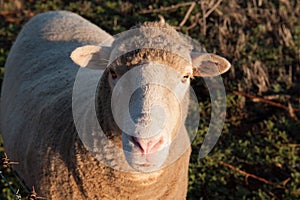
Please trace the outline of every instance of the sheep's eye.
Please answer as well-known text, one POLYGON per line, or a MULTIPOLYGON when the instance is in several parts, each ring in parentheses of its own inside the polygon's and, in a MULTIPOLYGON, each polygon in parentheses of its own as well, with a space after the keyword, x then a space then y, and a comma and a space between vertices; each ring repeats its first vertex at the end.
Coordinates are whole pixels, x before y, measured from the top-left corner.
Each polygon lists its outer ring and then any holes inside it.
POLYGON ((187 74, 182 77, 182 82, 184 83, 190 78, 190 74, 187 74))
POLYGON ((117 77, 117 75, 115 71, 111 69, 110 72, 112 79, 116 79, 117 77))

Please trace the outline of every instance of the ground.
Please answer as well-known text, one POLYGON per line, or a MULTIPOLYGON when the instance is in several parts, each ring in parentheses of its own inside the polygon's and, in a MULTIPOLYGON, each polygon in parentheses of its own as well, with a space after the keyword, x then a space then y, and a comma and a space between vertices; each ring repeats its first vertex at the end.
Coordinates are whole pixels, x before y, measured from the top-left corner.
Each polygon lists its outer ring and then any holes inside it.
MULTIPOLYGON (((5 61, 11 46, 22 26, 34 15, 50 10, 67 10, 75 12, 90 20, 112 34, 116 34, 144 21, 158 20, 158 15, 163 16, 168 23, 174 26, 180 31, 191 36, 205 46, 207 50, 226 57, 233 65, 231 70, 222 76, 227 94, 227 109, 226 122, 221 136, 213 150, 206 158, 199 159, 198 154, 203 138, 207 131, 210 118, 210 107, 209 95, 203 80, 199 78, 193 80, 192 85, 199 97, 200 115, 200 124, 197 136, 193 142, 189 173, 189 189, 187 199, 300 199, 300 193, 300 113, 300 98, 299 94, 300 86, 300 3, 296 0, 275 0, 267 1, 255 0, 251 1, 205 0, 196 3, 178 0, 165 1, 155 0, 137 2, 129 0, 125 1, 66 1, 62 0, 44 1, 2 0, 0 4, 0 54, 1 82, 3 77, 5 61)), ((2 165, 0 169, 13 189, 20 189, 21 194, 24 199, 29 191, 22 186, 10 169, 2 165)), ((14 195, 3 177, 0 182, 1 187, 0 199, 15 199, 14 195)), ((4 157, 4 150, 1 145, 0 152, 4 157)))

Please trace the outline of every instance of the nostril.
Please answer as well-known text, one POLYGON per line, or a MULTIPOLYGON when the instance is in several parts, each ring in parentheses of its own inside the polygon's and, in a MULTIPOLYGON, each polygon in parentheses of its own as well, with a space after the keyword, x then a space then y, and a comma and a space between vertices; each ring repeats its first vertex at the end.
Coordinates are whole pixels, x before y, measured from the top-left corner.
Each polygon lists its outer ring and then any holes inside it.
POLYGON ((132 136, 132 140, 135 146, 136 146, 141 150, 143 150, 143 148, 141 144, 140 143, 137 138, 132 136))
POLYGON ((132 140, 135 145, 136 146, 137 146, 142 153, 145 154, 156 152, 162 145, 163 143, 163 139, 162 137, 158 137, 149 139, 145 139, 134 137, 132 135, 132 140))

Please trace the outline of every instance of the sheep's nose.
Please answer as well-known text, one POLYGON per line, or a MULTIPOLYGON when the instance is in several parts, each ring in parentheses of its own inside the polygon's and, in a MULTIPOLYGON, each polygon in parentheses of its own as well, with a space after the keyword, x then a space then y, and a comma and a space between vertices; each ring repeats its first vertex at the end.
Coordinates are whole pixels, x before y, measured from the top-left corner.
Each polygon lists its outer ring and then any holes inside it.
POLYGON ((163 143, 163 138, 161 137, 149 138, 151 139, 140 138, 134 137, 132 136, 133 143, 138 147, 142 154, 147 154, 155 152, 159 150, 163 143))

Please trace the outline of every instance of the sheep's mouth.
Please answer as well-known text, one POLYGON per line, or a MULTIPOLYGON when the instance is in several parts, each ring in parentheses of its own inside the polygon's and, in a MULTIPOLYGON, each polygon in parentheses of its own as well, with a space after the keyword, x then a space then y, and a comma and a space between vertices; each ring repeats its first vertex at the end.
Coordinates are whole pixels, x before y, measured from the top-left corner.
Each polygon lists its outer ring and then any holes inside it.
POLYGON ((169 149, 170 145, 167 141, 166 137, 161 134, 148 138, 140 138, 124 133, 122 135, 123 152, 128 163, 131 167, 137 171, 144 172, 151 172, 159 170, 164 164, 169 153, 169 149))
POLYGON ((154 165, 146 164, 141 164, 138 166, 145 168, 147 168, 152 166, 154 165))
POLYGON ((135 164, 139 167, 144 168, 154 167, 156 165, 153 164, 145 163, 143 164, 135 164))

